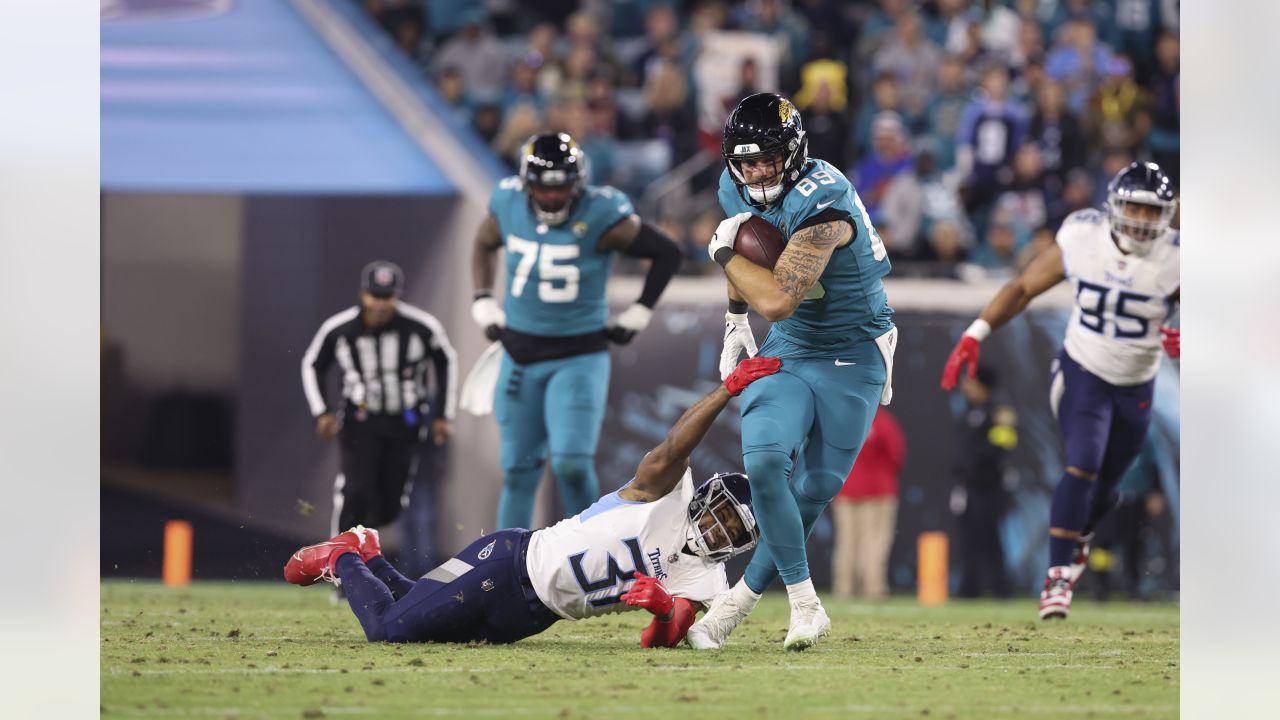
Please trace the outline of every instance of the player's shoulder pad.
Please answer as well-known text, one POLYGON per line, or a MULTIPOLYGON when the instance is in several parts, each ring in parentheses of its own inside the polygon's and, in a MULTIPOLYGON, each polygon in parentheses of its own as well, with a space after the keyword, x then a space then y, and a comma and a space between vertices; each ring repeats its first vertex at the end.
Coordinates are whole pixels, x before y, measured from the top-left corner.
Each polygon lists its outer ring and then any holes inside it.
POLYGON ((853 186, 838 169, 823 160, 815 160, 813 165, 789 191, 783 200, 787 225, 792 232, 804 225, 806 220, 819 215, 830 215, 834 212, 852 218, 855 212, 853 186))
POLYGON ((1105 228, 1107 221, 1106 215, 1099 210, 1090 208, 1076 211, 1068 215, 1063 221, 1056 235, 1056 241, 1061 245, 1077 242, 1105 228))
POLYGON ((491 194, 489 208, 491 212, 497 215, 499 209, 508 199, 514 195, 522 195, 524 190, 522 177, 512 175, 501 179, 497 182, 491 194))
POLYGON ((586 192, 587 197, 593 205, 607 210, 608 214, 616 214, 627 216, 634 213, 634 207, 628 196, 623 192, 612 186, 605 185, 601 186, 588 186, 586 192))

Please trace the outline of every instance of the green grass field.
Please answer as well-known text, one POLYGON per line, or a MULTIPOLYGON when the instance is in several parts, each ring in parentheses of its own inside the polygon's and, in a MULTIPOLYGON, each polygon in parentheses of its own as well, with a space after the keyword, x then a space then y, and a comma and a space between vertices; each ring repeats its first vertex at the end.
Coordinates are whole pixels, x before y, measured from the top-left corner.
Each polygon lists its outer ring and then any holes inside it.
POLYGON ((330 605, 328 587, 297 588, 280 583, 198 583, 180 591, 149 582, 103 582, 101 597, 101 717, 319 718, 323 717, 710 718, 988 718, 1177 717, 1179 682, 1179 630, 1177 605, 1098 605, 1078 599, 1072 620, 1050 624, 1034 621, 1035 601, 954 603, 928 610, 905 598, 876 605, 825 600, 834 631, 821 645, 802 654, 781 651, 788 616, 784 594, 770 594, 722 652, 639 649, 637 636, 649 617, 643 611, 576 623, 561 622, 546 633, 511 646, 369 645, 347 607, 330 605))

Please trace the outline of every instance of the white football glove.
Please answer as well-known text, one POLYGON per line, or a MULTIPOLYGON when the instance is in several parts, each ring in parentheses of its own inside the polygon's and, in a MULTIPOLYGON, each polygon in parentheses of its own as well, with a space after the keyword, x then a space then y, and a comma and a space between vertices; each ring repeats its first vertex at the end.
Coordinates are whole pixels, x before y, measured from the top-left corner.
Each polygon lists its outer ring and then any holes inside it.
POLYGON ((716 251, 722 247, 733 248, 738 230, 742 223, 753 216, 751 212, 741 212, 720 222, 708 246, 708 253, 711 259, 715 259, 716 251))
POLYGON ((627 344, 640 332, 646 329, 652 318, 653 310, 637 302, 628 307, 625 311, 615 318, 608 330, 609 339, 618 344, 627 344))
POLYGON ((490 328, 499 328, 505 327, 505 314, 496 300, 490 296, 475 299, 471 308, 472 318, 491 340, 497 339, 497 331, 490 328))
POLYGON ((758 352, 758 348, 748 321, 747 313, 739 313, 726 312, 725 319, 725 330, 719 368, 722 381, 726 379, 733 371, 737 365, 740 354, 745 351, 749 357, 754 357, 758 352))

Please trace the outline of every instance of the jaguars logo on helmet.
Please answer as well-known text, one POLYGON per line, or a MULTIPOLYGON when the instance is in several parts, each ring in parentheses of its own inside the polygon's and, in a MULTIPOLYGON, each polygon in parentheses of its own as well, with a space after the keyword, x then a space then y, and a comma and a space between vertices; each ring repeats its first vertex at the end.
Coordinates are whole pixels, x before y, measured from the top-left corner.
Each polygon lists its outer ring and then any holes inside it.
POLYGON ((721 149, 731 177, 739 191, 746 187, 748 201, 754 207, 763 208, 779 200, 799 179, 807 159, 807 138, 798 112, 788 99, 773 93, 759 93, 743 99, 733 111, 726 122, 721 149), (766 182, 748 182, 742 163, 770 159, 781 160, 780 176, 768 178, 766 182))
POLYGON ((543 133, 530 138, 522 147, 519 172, 530 207, 538 220, 549 225, 559 225, 567 219, 571 212, 574 204, 584 192, 587 181, 587 164, 585 155, 575 141, 566 133, 543 133))

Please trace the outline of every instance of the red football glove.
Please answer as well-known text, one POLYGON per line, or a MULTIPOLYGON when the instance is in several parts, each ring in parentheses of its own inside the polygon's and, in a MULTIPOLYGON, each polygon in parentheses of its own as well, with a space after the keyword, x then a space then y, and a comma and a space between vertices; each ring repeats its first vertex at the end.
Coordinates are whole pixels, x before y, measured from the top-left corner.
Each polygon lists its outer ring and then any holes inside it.
POLYGON ((628 592, 621 595, 620 599, 628 605, 642 607, 660 618, 665 618, 671 614, 674 604, 673 598, 656 578, 645 575, 637 571, 634 575, 636 581, 628 592))
POLYGON ((1162 343, 1165 350, 1171 358, 1180 359, 1180 329, 1171 327, 1161 327, 1160 331, 1162 335, 1162 343))
POLYGON ((965 363, 969 363, 968 377, 975 379, 979 356, 979 341, 974 337, 967 335, 963 335, 951 353, 945 365, 941 382, 941 389, 948 391, 952 390, 956 385, 965 363))
POLYGON ((749 385, 758 379, 778 372, 781 366, 781 360, 776 357, 757 356, 743 360, 725 380, 724 385, 731 396, 737 396, 749 385))
POLYGON ((691 602, 685 598, 677 597, 674 601, 674 606, 671 619, 665 621, 656 615, 652 621, 642 632, 640 644, 642 648, 664 647, 671 648, 676 647, 685 637, 696 618, 696 612, 691 602))

